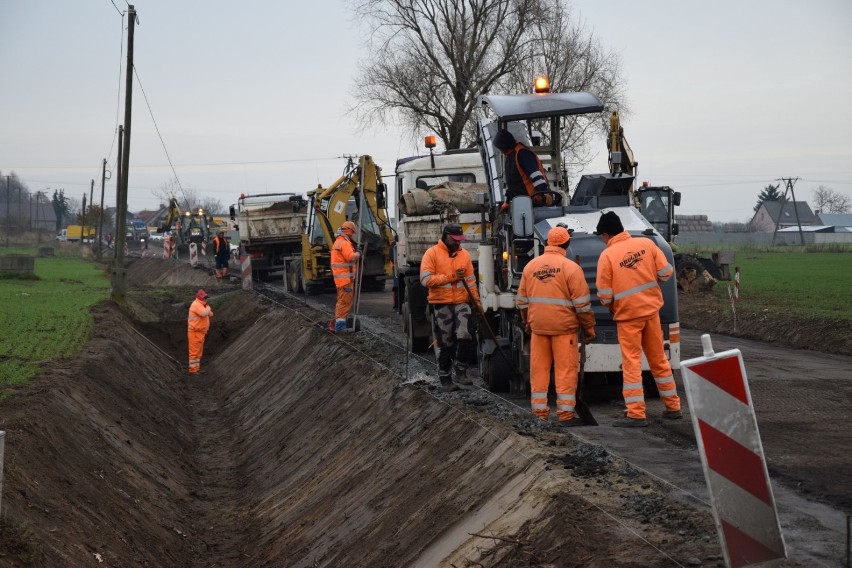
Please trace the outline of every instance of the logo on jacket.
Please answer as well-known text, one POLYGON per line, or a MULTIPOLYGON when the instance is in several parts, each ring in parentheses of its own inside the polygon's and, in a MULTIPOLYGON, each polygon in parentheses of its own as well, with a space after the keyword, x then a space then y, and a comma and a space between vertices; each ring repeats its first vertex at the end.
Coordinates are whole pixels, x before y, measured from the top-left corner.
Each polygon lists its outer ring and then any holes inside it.
POLYGON ((636 252, 629 252, 625 255, 623 259, 619 264, 620 267, 632 269, 637 269, 639 264, 643 259, 643 257, 646 253, 645 248, 636 252))
POLYGON ((543 282, 547 283, 551 279, 561 272, 561 268, 557 267, 552 267, 549 265, 543 265, 540 269, 533 271, 532 275, 536 278, 543 282))

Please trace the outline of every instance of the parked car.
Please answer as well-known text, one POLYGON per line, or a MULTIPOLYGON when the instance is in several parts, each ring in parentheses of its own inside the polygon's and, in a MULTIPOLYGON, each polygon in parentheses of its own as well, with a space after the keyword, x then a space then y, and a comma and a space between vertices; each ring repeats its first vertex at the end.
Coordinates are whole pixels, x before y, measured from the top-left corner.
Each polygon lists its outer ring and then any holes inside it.
POLYGON ((164 240, 165 236, 163 233, 158 232, 154 232, 149 234, 149 240, 151 243, 158 244, 162 244, 164 240))

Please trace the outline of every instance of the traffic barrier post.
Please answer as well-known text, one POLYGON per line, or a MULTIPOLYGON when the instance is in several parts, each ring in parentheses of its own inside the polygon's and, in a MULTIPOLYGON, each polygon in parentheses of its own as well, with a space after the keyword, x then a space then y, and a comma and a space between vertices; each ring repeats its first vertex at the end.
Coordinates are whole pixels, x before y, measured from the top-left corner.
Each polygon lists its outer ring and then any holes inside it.
POLYGON ((197 244, 193 242, 189 244, 190 258, 190 263, 192 267, 196 266, 198 262, 198 248, 197 244))
POLYGON ((739 568, 786 557, 786 551, 759 433, 741 352, 736 349, 714 354, 709 334, 702 335, 704 356, 681 362, 683 380, 714 515, 726 564, 730 568, 739 568))
POLYGON ((241 274, 242 284, 242 289, 248 290, 253 288, 252 279, 251 257, 248 255, 240 255, 241 274))

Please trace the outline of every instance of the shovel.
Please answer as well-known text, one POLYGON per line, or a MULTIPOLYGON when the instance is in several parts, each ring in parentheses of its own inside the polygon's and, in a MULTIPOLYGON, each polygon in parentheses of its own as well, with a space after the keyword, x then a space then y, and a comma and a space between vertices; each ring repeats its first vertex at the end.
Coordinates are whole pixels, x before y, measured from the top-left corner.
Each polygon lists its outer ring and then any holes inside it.
POLYGON ((585 401, 583 396, 584 384, 584 370, 586 359, 586 353, 585 334, 581 327, 579 336, 580 342, 580 363, 578 377, 576 396, 576 404, 575 409, 577 415, 585 425, 595 426, 599 425, 585 401))

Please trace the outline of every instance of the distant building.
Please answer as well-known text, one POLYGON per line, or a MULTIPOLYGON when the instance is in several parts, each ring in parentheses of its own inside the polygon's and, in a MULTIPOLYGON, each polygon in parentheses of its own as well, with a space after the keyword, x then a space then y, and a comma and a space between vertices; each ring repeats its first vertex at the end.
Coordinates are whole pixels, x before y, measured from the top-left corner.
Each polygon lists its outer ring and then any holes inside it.
POLYGON ((778 230, 789 227, 808 226, 820 223, 807 203, 799 201, 795 202, 795 209, 793 202, 763 201, 750 222, 753 231, 762 232, 775 232, 777 223, 778 230))
POLYGON ((6 201, 0 201, 0 225, 7 226, 13 230, 37 230, 56 231, 56 217, 51 198, 42 192, 35 192, 26 201, 9 203, 8 212, 6 201))
POLYGON ((843 227, 852 228, 852 213, 818 213, 817 216, 819 220, 819 224, 826 226, 843 227))

